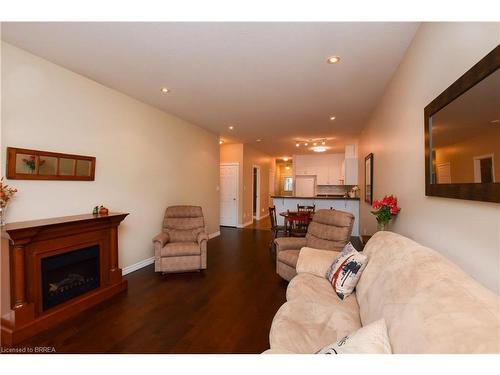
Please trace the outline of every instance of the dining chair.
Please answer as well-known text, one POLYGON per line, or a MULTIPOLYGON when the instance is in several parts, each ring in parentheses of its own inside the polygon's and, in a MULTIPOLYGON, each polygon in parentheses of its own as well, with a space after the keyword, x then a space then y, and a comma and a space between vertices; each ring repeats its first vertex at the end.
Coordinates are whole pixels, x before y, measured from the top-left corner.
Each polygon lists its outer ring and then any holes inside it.
POLYGON ((301 205, 297 204, 297 211, 300 212, 304 211, 309 212, 313 214, 314 214, 315 210, 315 205, 309 206, 311 205, 301 205))
POLYGON ((270 249, 274 249, 274 241, 279 235, 281 233, 285 236, 287 231, 286 225, 278 225, 277 222, 276 207, 274 206, 270 206, 269 209, 269 215, 271 223, 272 239, 269 245, 270 249))

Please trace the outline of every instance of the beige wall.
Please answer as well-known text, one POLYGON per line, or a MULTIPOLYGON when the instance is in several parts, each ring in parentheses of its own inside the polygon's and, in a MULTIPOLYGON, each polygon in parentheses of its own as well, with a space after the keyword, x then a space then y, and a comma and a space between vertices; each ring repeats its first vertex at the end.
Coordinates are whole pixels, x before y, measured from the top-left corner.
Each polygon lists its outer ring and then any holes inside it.
MULTIPOLYGON (((437 250, 457 264, 481 283, 498 293, 500 289, 500 204, 424 196, 424 107, 478 61, 500 43, 500 23, 426 23, 421 26, 398 69, 374 111, 363 132, 360 141, 360 187, 364 186, 364 158, 369 152, 374 152, 374 196, 376 200, 385 194, 392 193, 398 196, 402 210, 399 216, 391 225, 390 229, 414 239, 437 250)), ((370 206, 361 199, 361 233, 373 233, 376 229, 376 221, 370 213, 370 206)))
POLYGON ((239 172, 240 179, 239 184, 239 195, 238 224, 241 225, 247 224, 252 221, 252 200, 253 166, 259 166, 261 175, 260 188, 260 213, 262 217, 268 214, 269 196, 269 177, 273 159, 268 155, 256 150, 249 146, 240 143, 238 144, 223 144, 220 148, 220 163, 238 163, 240 167, 239 172))
POLYGON ((253 167, 256 166, 260 167, 260 217, 267 215, 270 201, 269 184, 269 175, 272 167, 271 164, 273 159, 270 156, 247 145, 244 145, 243 152, 244 152, 243 187, 243 223, 245 224, 253 220, 253 198, 252 194, 253 190, 253 167))
POLYGON ((450 162, 451 183, 470 183, 474 182, 474 157, 482 156, 492 154, 493 156, 494 176, 496 182, 500 182, 500 125, 491 125, 491 130, 480 135, 462 142, 456 143, 448 146, 435 149, 436 153, 436 163, 450 162))
MULTIPOLYGON (((103 204, 112 210, 131 213, 120 226, 120 266, 125 267, 153 256, 151 238, 160 231, 165 207, 176 204, 202 205, 210 234, 219 230, 219 196, 217 190, 219 179, 219 153, 218 136, 191 124, 10 45, 2 43, 2 125, 1 154, 5 155, 6 146, 13 146, 96 156, 96 179, 92 182, 58 181, 30 181, 12 180, 7 182, 20 190, 8 209, 8 221, 16 221, 85 213, 90 213, 95 205, 103 204)), ((2 160, 2 175, 5 175, 5 164, 2 160)))

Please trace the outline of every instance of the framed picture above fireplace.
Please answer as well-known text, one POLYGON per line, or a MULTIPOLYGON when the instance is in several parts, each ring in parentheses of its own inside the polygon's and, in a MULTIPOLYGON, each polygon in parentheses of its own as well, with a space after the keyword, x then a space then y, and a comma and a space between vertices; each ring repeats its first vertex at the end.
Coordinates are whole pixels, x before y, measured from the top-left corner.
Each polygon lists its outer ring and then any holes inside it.
POLYGON ((93 181, 95 178, 95 170, 96 158, 91 156, 87 156, 37 150, 9 147, 7 149, 7 179, 37 180, 62 180, 93 181))

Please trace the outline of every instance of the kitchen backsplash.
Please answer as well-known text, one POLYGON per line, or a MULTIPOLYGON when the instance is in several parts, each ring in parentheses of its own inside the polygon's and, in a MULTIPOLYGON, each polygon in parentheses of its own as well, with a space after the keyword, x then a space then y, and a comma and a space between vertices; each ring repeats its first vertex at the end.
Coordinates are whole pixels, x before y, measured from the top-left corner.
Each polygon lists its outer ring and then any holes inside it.
POLYGON ((316 194, 341 195, 342 195, 349 191, 353 186, 349 185, 319 185, 321 186, 316 186, 316 194))

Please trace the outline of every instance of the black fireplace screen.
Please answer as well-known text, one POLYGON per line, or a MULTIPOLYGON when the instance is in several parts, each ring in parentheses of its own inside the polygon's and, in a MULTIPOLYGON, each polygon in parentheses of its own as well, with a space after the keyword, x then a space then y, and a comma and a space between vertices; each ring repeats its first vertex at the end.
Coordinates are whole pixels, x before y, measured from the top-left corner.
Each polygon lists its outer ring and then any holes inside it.
POLYGON ((54 256, 48 257, 42 259, 42 282, 43 310, 46 310, 99 287, 100 283, 99 264, 99 245, 89 247, 54 256))

